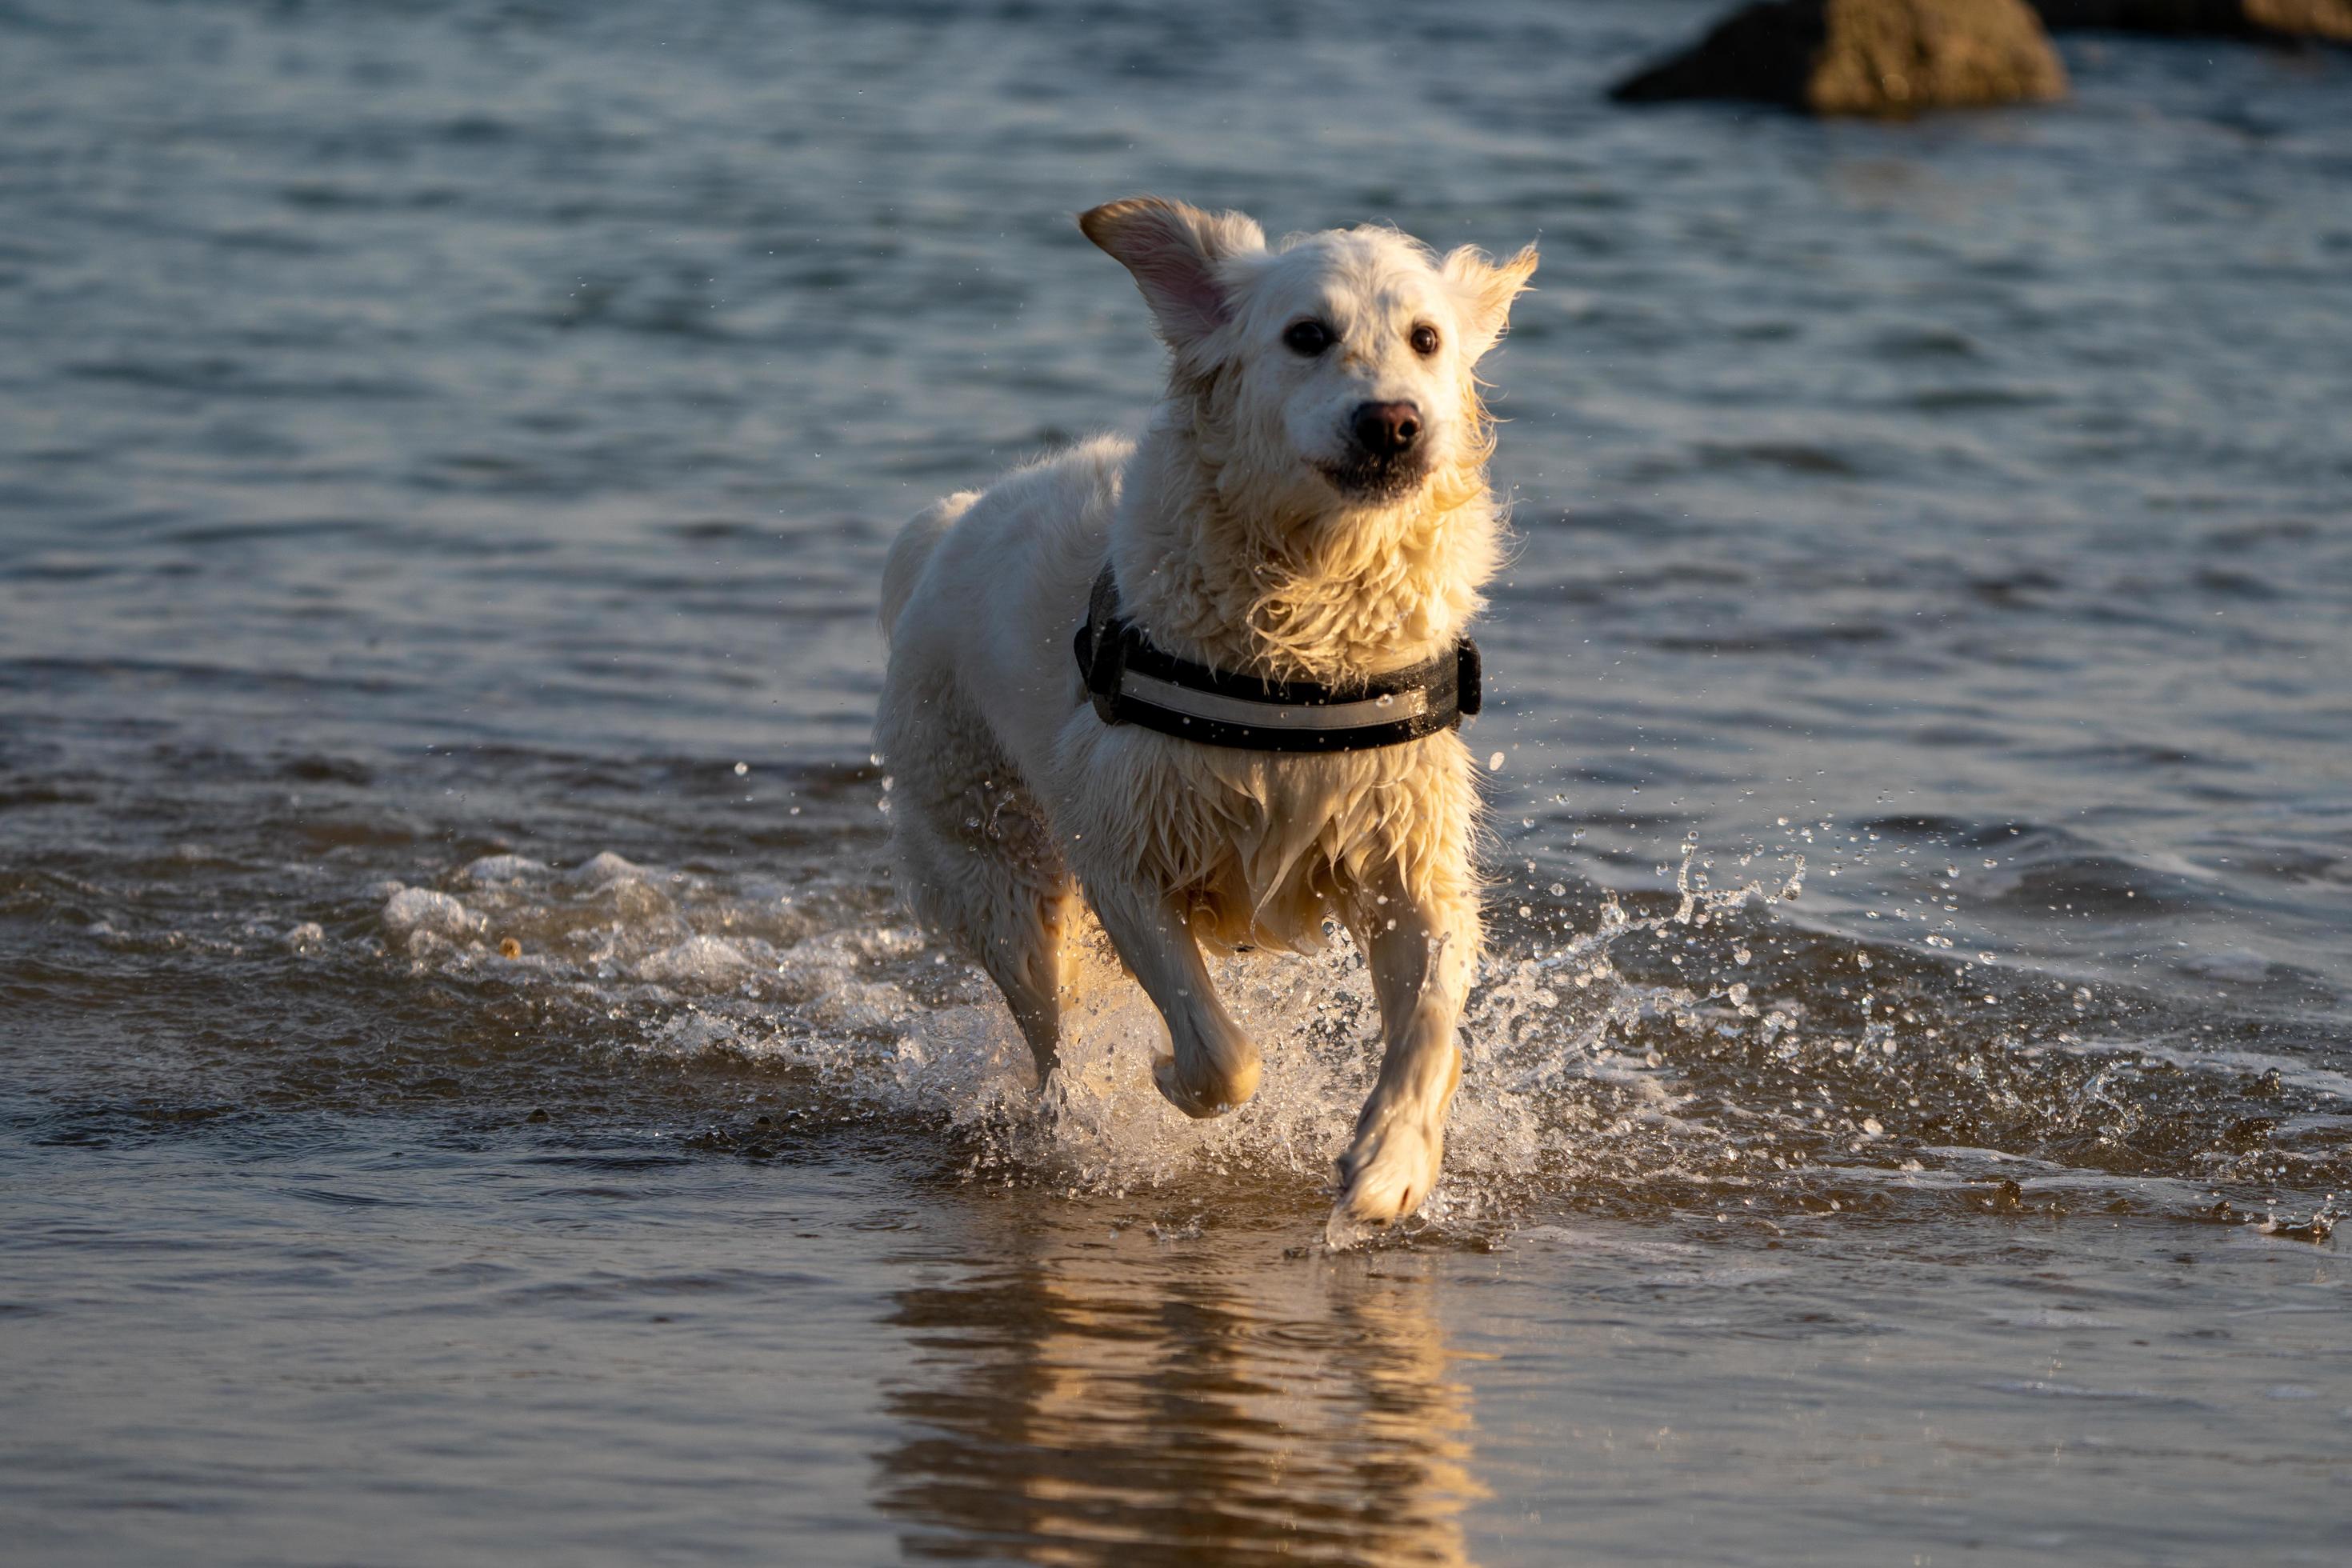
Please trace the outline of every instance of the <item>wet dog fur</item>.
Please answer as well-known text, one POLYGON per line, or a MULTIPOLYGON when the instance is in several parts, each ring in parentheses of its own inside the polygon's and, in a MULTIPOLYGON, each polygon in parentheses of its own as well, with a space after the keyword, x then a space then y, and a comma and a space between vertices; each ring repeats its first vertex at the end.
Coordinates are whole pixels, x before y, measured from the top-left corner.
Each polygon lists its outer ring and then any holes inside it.
POLYGON ((881 609, 890 656, 876 733, 892 783, 892 845, 899 891, 920 921, 967 949, 1001 989, 1045 1080, 1054 1069, 1080 899, 1167 1022, 1170 1048, 1152 1068, 1160 1092, 1191 1116, 1214 1116, 1248 1100, 1260 1079, 1260 1051, 1217 998, 1202 950, 1316 948, 1335 918, 1363 948, 1382 1019, 1383 1064, 1342 1156, 1329 1235, 1342 1243, 1413 1213, 1435 1184, 1460 1062, 1455 1030, 1479 947, 1475 764, 1454 731, 1368 751, 1307 754, 1220 749, 1097 717, 1070 652, 1095 577, 1110 563, 1124 611, 1161 648, 1212 667, 1277 679, 1345 680, 1412 668, 1450 647, 1476 611, 1496 558, 1499 521, 1485 473, 1493 438, 1475 374, 1537 265, 1532 247, 1500 265, 1467 247, 1442 256, 1385 226, 1325 231, 1269 245, 1252 219, 1143 196, 1091 209, 1079 227, 1132 274, 1171 352, 1169 386, 1139 440, 1099 437, 936 504, 909 522, 889 552, 881 609))

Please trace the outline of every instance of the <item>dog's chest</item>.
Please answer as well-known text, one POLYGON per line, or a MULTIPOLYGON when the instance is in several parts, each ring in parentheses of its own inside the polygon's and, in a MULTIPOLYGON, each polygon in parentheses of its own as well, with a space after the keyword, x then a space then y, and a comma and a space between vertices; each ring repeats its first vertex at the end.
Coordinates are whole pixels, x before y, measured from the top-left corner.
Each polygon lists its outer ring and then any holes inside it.
POLYGON ((1139 867, 1153 882, 1182 896, 1192 911, 1196 936, 1220 945, 1258 944, 1291 948, 1319 946, 1327 919, 1361 902, 1384 869, 1411 860, 1422 840, 1445 837, 1431 818, 1444 810, 1444 791, 1429 788, 1423 744, 1324 756, 1276 757, 1186 745, 1169 746, 1160 789, 1152 791, 1155 822, 1141 826, 1139 867))

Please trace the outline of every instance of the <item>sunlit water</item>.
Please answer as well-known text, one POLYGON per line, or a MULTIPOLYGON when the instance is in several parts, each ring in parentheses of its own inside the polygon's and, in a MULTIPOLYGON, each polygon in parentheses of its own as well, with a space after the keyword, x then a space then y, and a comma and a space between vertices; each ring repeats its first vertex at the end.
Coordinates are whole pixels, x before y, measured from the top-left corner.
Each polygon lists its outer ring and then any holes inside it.
POLYGON ((1710 7, 1600 3, 1381 18, 1345 6, 85 5, 8 0, 0 21, 0 1529, 37 1561, 1438 1562, 2342 1561, 2352 1409, 2336 1214, 2352 1167, 2352 62, 2342 56, 2078 37, 2069 106, 1887 128, 1602 106, 1598 88, 1710 7), (1067 215, 1139 188, 1245 206, 1278 230, 1381 216, 1440 243, 1543 244, 1544 268, 1493 372, 1517 542, 1486 629, 1494 929, 1444 1184, 1401 1239, 1353 1255, 1318 1246, 1329 1168, 1370 1072, 1369 991, 1348 955, 1229 967, 1224 984, 1269 1055, 1259 1100, 1222 1122, 1187 1122, 1150 1088, 1150 1013, 1097 965, 1062 1090, 1045 1104, 985 982, 908 926, 880 868, 885 790, 867 757, 879 556, 904 516, 1026 452, 1140 416, 1159 371, 1139 301, 1067 215))

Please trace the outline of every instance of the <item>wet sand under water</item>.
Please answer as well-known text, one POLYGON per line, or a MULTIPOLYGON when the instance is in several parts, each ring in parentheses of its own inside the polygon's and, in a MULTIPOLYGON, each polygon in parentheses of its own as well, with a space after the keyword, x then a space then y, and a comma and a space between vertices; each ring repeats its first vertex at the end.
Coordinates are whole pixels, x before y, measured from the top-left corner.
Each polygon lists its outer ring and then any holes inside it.
POLYGON ((1297 1212, 1222 1181, 1195 1194, 1065 1198, 925 1176, 913 1163, 813 1153, 747 1166, 642 1140, 486 1138, 470 1149, 391 1149, 367 1128, 319 1127, 235 1164, 178 1141, 109 1153, 9 1146, 12 1406, 72 1413, 14 1457, 0 1500, 27 1562, 887 1561, 1490 1563, 2340 1561, 2347 1421, 2342 1272, 2309 1245, 2236 1226, 2006 1212, 1964 1226, 1676 1212, 1647 1222, 1566 1220, 1523 1228, 1503 1245, 1300 1256, 1297 1212))

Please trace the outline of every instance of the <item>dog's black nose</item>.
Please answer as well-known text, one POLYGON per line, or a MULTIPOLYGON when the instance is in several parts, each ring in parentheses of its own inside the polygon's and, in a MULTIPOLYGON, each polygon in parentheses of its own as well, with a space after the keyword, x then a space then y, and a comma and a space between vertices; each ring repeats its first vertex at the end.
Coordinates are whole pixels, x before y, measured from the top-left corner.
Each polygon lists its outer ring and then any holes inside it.
POLYGON ((1414 446, 1422 432, 1422 418, 1417 405, 1410 402, 1368 402, 1359 405, 1352 417, 1352 431, 1356 440, 1367 452, 1382 457, 1402 455, 1414 446))

